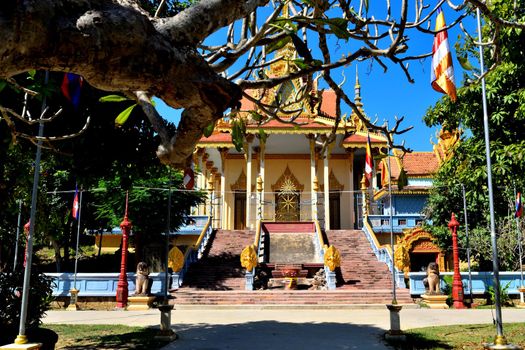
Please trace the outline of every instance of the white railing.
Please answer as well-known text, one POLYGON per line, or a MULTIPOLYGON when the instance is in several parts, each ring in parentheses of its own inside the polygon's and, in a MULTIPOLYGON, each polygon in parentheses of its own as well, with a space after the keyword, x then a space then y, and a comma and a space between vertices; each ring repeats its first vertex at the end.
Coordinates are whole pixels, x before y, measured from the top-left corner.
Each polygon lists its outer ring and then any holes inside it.
POLYGON ((391 247, 382 247, 379 243, 369 222, 366 216, 363 219, 363 225, 362 229, 371 246, 372 249, 378 260, 387 264, 390 272, 392 272, 392 268, 395 268, 396 283, 397 287, 406 288, 404 277, 404 273, 396 268, 393 263, 392 256, 392 252, 391 247))
POLYGON ((188 247, 185 253, 184 258, 184 264, 181 270, 172 274, 173 281, 173 285, 178 288, 182 285, 185 275, 189 268, 191 264, 201 259, 204 252, 208 244, 210 238, 213 231, 211 223, 212 223, 212 216, 209 216, 208 220, 206 224, 203 228, 196 242, 193 246, 188 247))

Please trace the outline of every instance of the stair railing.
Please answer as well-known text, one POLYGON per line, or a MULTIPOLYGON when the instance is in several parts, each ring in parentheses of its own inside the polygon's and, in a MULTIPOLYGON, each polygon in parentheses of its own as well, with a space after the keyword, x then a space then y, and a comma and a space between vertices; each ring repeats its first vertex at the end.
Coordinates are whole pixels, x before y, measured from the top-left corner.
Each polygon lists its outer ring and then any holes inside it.
POLYGON ((254 240, 253 244, 250 245, 244 248, 241 254, 241 265, 246 268, 245 277, 245 290, 253 290, 254 279, 255 273, 255 269, 256 265, 261 262, 261 253, 264 261, 264 252, 261 252, 263 236, 261 233, 262 229, 262 223, 260 219, 257 219, 256 223, 256 227, 254 240), (253 262, 251 257, 245 257, 244 255, 251 251, 252 249, 255 255, 253 258, 253 262), (243 262, 243 258, 249 260, 248 265, 249 263, 250 267, 243 262), (251 270, 248 269, 251 268, 251 270))
POLYGON ((189 268, 192 263, 196 262, 201 259, 210 239, 213 229, 211 225, 212 220, 212 216, 209 216, 207 221, 200 234, 195 244, 188 247, 185 252, 184 257, 184 262, 183 266, 180 271, 172 273, 173 283, 177 288, 181 286, 183 282, 185 275, 189 268))
POLYGON ((400 271, 394 265, 392 259, 392 247, 388 246, 389 247, 381 246, 376 237, 372 227, 369 222, 368 216, 363 216, 363 225, 362 229, 365 235, 368 240, 373 251, 379 261, 386 263, 390 272, 392 272, 392 267, 395 269, 396 285, 401 288, 407 288, 404 280, 404 273, 400 271))
POLYGON ((336 275, 335 271, 331 271, 329 267, 326 265, 325 258, 325 254, 329 247, 326 243, 324 239, 319 221, 314 219, 315 230, 318 238, 315 242, 319 249, 320 258, 324 263, 324 268, 326 279, 326 284, 328 288, 332 290, 336 288, 336 275))

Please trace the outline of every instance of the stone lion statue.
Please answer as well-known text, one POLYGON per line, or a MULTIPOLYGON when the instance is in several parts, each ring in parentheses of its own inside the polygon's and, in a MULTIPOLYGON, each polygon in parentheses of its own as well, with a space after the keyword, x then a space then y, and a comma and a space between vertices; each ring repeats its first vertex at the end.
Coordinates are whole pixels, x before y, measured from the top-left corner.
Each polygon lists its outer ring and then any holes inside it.
POLYGON ((440 277, 438 265, 434 262, 430 262, 428 266, 426 272, 427 272, 427 276, 423 281, 424 284, 427 290, 427 294, 441 294, 440 283, 440 277))
POLYGON ((147 295, 148 293, 149 281, 149 268, 146 262, 139 262, 137 265, 136 275, 135 290, 135 295, 147 295))

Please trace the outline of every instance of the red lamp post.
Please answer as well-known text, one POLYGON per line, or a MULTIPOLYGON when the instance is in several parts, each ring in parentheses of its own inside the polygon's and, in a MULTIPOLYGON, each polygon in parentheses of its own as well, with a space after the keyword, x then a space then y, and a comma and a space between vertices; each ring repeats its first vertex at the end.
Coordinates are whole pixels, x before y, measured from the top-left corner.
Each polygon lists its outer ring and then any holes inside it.
POLYGON ((457 228, 459 227, 459 223, 456 219, 454 213, 452 213, 452 216, 448 226, 452 233, 453 255, 454 270, 452 287, 453 307, 459 309, 466 308, 463 302, 464 298, 464 293, 463 286, 459 270, 459 259, 457 239, 457 228))
POLYGON ((123 220, 120 225, 122 232, 122 247, 121 266, 119 278, 117 286, 116 300, 117 302, 116 308, 126 308, 128 300, 128 284, 126 271, 127 261, 128 237, 130 231, 132 227, 131 223, 128 219, 128 192, 126 193, 125 215, 123 220))

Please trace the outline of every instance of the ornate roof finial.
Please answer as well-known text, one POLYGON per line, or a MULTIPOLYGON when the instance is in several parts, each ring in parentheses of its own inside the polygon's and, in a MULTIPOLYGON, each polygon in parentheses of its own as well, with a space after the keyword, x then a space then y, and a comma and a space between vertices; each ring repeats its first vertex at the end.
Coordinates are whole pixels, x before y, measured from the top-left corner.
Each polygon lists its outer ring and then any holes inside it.
POLYGON ((283 7, 282 12, 282 16, 285 18, 289 18, 289 4, 287 4, 283 7))
POLYGON ((356 74, 355 93, 355 102, 358 108, 361 110, 363 105, 361 101, 360 91, 361 87, 359 81, 358 71, 358 67, 356 64, 356 74))

